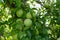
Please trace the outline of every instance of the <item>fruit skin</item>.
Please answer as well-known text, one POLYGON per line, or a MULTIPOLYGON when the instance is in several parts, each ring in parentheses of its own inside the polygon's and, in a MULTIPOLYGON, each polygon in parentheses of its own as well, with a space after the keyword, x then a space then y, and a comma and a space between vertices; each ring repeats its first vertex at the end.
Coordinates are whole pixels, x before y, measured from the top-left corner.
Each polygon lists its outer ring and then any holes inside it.
POLYGON ((32 17, 32 15, 30 13, 30 12, 26 14, 26 18, 31 19, 32 17))
POLYGON ((17 17, 22 17, 23 13, 23 10, 21 9, 16 12, 17 17))
POLYGON ((24 21, 24 25, 27 26, 31 26, 32 24, 32 20, 30 19, 25 19, 24 21))
POLYGON ((23 24, 23 20, 21 19, 17 19, 16 22, 16 29, 21 30, 22 30, 23 24))
POLYGON ((22 19, 17 19, 16 22, 18 23, 23 22, 22 19))
POLYGON ((12 39, 14 40, 18 40, 17 35, 18 34, 14 34, 13 36, 12 34, 12 39))
POLYGON ((56 39, 59 40, 60 40, 60 36, 59 38, 56 39))

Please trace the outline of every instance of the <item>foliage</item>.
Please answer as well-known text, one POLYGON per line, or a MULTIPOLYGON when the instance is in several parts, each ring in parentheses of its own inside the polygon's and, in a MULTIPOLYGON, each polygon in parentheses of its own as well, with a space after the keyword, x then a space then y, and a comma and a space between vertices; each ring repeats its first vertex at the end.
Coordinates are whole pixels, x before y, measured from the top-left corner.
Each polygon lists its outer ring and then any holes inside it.
POLYGON ((60 0, 0 0, 0 40, 60 40, 60 0))

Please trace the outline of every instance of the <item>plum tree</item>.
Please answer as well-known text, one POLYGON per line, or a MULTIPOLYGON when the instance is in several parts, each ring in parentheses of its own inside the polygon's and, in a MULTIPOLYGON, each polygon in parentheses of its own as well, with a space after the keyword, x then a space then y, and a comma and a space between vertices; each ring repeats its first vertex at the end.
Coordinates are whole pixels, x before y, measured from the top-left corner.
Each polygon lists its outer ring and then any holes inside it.
POLYGON ((60 0, 0 0, 0 40, 60 40, 60 0))

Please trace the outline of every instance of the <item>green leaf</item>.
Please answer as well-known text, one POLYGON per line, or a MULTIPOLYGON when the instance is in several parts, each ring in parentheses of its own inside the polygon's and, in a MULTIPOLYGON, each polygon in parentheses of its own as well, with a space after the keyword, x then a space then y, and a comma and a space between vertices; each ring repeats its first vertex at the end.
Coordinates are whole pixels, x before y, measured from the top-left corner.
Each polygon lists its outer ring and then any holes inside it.
POLYGON ((9 0, 10 4, 14 3, 13 2, 13 0, 9 0))
POLYGON ((17 8, 21 8, 21 0, 17 0, 19 1, 15 0, 17 8))
POLYGON ((23 39, 23 37, 26 37, 26 33, 21 31, 18 33, 18 38, 21 39, 23 39))

